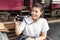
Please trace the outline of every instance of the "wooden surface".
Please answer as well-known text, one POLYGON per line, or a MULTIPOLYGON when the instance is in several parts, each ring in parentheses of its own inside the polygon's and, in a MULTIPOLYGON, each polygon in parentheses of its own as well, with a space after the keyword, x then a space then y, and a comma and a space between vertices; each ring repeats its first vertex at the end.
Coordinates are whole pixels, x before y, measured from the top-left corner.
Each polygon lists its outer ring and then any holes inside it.
POLYGON ((7 27, 7 30, 8 28, 10 32, 7 33, 9 40, 15 40, 17 37, 15 33, 15 24, 11 22, 8 22, 4 23, 5 27, 7 27))

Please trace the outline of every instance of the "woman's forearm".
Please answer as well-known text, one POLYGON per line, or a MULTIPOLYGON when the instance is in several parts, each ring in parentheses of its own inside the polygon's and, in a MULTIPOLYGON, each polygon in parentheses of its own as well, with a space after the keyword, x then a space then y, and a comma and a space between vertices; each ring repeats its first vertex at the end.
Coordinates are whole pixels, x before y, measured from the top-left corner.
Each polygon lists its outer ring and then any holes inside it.
POLYGON ((19 35, 23 32, 19 29, 17 28, 19 27, 15 27, 15 31, 16 35, 19 35))
POLYGON ((15 22, 15 31, 16 35, 20 35, 22 31, 18 28, 20 24, 20 22, 15 22))

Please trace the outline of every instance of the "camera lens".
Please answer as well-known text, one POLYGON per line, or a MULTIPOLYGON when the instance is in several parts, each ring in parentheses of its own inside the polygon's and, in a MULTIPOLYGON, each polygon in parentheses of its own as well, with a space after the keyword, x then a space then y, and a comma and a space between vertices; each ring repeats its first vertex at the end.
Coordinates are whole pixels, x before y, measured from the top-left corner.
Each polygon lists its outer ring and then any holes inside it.
POLYGON ((21 16, 17 16, 16 19, 16 21, 21 21, 22 22, 24 18, 21 16))

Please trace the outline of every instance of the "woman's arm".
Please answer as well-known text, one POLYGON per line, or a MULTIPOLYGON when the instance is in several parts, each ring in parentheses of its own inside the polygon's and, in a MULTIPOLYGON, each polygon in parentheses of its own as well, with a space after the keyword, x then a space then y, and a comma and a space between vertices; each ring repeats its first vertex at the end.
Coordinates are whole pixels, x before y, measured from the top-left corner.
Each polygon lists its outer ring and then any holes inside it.
POLYGON ((20 22, 15 20, 14 18, 15 26, 15 31, 16 35, 19 35, 23 32, 19 29, 18 28, 20 24, 20 22))
POLYGON ((46 39, 47 33, 48 32, 42 32, 40 37, 36 38, 36 40, 42 40, 46 39))

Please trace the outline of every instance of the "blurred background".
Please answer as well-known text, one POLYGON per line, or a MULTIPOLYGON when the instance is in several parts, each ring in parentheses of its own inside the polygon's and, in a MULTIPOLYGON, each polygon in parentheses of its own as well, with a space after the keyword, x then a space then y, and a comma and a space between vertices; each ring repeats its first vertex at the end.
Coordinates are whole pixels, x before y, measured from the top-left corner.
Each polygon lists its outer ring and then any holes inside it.
POLYGON ((0 0, 0 22, 4 23, 5 27, 7 27, 10 31, 11 32, 7 33, 9 40, 15 40, 16 37, 17 39, 17 37, 14 30, 15 30, 15 25, 13 19, 14 21, 14 19, 17 15, 17 14, 21 16, 26 16, 30 15, 30 11, 31 11, 33 6, 31 6, 37 2, 38 3, 42 3, 44 8, 44 16, 43 14, 44 18, 46 18, 49 24, 50 28, 50 30, 48 32, 49 39, 50 38, 53 40, 60 40, 60 28, 59 30, 60 26, 60 0, 0 0))

